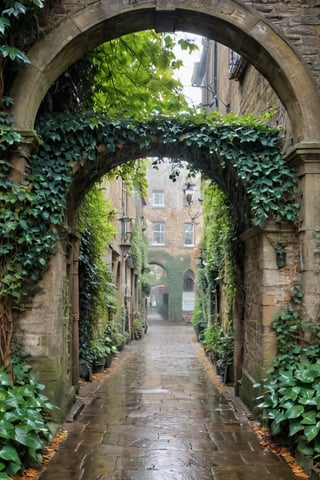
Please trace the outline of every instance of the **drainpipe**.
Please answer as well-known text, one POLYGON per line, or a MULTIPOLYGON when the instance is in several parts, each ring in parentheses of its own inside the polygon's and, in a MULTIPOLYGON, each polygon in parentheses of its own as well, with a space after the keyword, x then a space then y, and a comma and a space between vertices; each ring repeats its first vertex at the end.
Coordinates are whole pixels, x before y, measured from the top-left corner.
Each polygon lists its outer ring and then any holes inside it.
POLYGON ((72 247, 71 252, 71 292, 70 290, 71 298, 71 305, 72 313, 71 311, 72 325, 72 346, 71 344, 72 352, 72 386, 78 386, 79 379, 80 373, 79 368, 79 265, 80 243, 80 239, 78 235, 74 234, 71 240, 72 247))

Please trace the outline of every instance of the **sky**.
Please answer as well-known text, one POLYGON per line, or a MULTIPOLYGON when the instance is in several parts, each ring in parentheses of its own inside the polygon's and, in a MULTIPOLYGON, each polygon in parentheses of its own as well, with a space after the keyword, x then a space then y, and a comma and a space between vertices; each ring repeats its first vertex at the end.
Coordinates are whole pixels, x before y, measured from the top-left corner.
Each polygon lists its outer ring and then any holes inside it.
POLYGON ((186 51, 183 50, 177 45, 174 50, 175 54, 177 58, 183 60, 184 66, 177 71, 175 77, 180 80, 183 85, 184 89, 184 93, 189 104, 191 106, 195 105, 196 106, 201 103, 201 88, 197 87, 193 87, 191 84, 192 75, 193 73, 194 63, 200 60, 202 44, 202 37, 190 33, 184 32, 178 32, 175 34, 178 40, 179 38, 188 39, 194 39, 197 44, 199 48, 190 54, 186 51))

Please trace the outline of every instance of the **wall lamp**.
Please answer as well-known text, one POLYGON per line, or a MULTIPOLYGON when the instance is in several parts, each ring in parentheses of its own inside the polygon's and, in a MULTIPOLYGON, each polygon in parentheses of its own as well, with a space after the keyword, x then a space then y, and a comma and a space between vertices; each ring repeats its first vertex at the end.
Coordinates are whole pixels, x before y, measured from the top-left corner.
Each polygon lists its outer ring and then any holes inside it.
POLYGON ((276 262, 278 269, 284 268, 286 265, 286 249, 285 245, 281 244, 277 244, 274 248, 276 253, 276 262))
POLYGON ((194 190, 195 184, 193 183, 188 183, 190 182, 186 183, 182 186, 182 189, 184 193, 186 201, 189 206, 193 203, 194 197, 194 190))
POLYGON ((118 219, 121 223, 121 233, 120 231, 121 239, 121 244, 126 244, 131 245, 132 235, 132 218, 129 217, 125 215, 123 215, 118 219))

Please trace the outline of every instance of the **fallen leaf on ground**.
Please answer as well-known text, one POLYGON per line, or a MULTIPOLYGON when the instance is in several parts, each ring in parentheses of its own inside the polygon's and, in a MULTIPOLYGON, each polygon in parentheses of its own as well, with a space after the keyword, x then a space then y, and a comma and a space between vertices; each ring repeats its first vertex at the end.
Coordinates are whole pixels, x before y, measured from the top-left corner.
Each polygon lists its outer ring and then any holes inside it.
POLYGON ((285 446, 277 444, 274 440, 271 433, 269 429, 265 427, 261 427, 257 422, 251 421, 249 423, 250 428, 256 433, 258 439, 261 446, 267 450, 271 451, 277 455, 282 457, 286 462, 289 466, 297 478, 305 479, 309 479, 310 475, 303 471, 303 470, 297 463, 295 459, 285 446))

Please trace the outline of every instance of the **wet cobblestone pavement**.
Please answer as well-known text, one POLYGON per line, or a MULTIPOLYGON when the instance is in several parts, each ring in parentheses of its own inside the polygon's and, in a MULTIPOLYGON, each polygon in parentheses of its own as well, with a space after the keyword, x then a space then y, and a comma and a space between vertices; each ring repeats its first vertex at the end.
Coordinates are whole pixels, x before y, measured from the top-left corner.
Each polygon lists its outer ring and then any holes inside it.
POLYGON ((41 476, 41 480, 244 480, 292 480, 296 478, 286 464, 275 455, 262 449, 255 434, 243 420, 243 414, 237 410, 227 396, 216 388, 209 377, 193 341, 194 334, 191 325, 173 324, 153 319, 146 336, 128 348, 132 350, 115 375, 106 378, 92 400, 73 423, 68 426, 70 433, 41 476))

